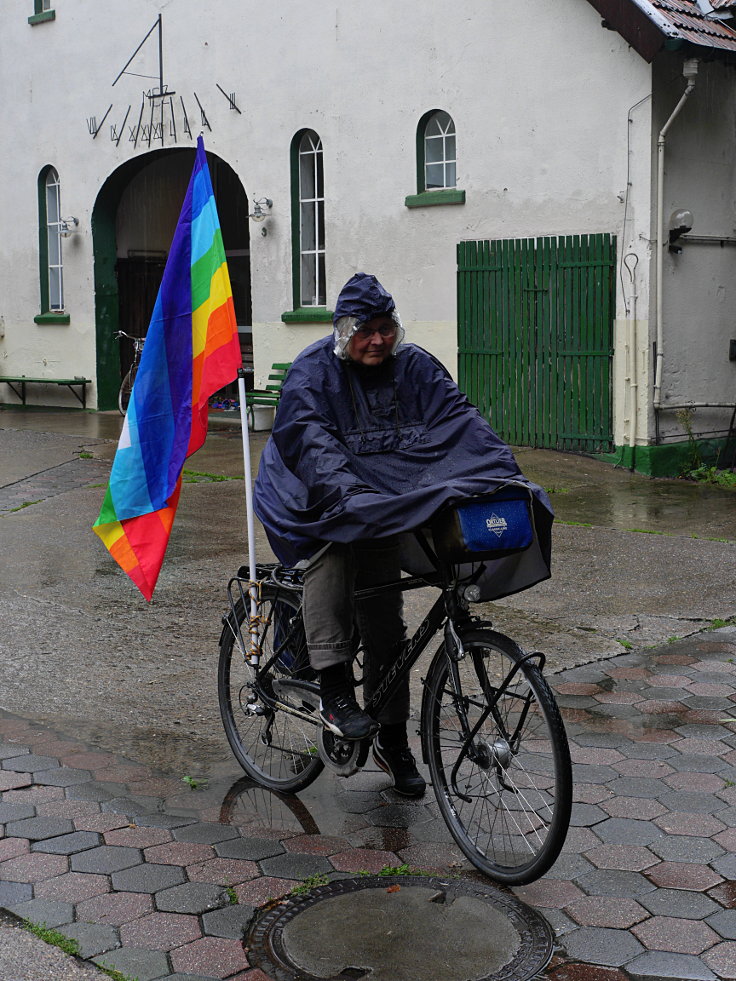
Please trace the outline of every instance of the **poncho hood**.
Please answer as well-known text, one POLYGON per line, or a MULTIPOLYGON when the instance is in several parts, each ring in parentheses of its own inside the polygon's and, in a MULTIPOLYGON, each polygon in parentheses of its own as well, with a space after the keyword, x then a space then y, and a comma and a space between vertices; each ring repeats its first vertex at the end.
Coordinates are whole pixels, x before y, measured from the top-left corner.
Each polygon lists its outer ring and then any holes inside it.
MULTIPOLYGON (((526 489, 532 500, 536 532, 534 545, 522 553, 487 563, 494 574, 481 589, 484 600, 518 591, 549 576, 552 511, 544 491, 523 477, 511 452, 459 390, 443 367, 431 354, 409 343, 379 367, 366 368, 335 358, 331 336, 312 344, 295 360, 284 383, 273 430, 262 455, 254 493, 255 510, 280 561, 289 566, 309 558, 330 542, 349 542, 400 535, 425 526, 443 505, 475 495, 489 494, 512 483, 526 489)), ((402 566, 414 574, 426 574, 430 569, 410 535, 406 535, 402 566)))

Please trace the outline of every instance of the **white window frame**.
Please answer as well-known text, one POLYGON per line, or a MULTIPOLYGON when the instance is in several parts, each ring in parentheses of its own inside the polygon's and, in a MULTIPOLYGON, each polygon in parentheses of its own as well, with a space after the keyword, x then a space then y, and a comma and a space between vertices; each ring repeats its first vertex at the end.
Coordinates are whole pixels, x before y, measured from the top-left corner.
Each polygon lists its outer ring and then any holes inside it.
POLYGON ((324 213, 325 202, 322 140, 314 130, 307 130, 301 136, 297 149, 298 173, 299 266, 297 271, 298 279, 298 305, 302 307, 322 307, 326 305, 324 213), (304 270, 307 263, 310 267, 311 277, 314 283, 314 291, 311 296, 305 296, 305 279, 304 270), (305 249, 303 231, 306 223, 311 224, 314 245, 305 249), (313 194, 305 189, 305 184, 313 188, 313 194), (309 172, 310 180, 305 179, 309 172))
POLYGON ((423 137, 423 171, 424 189, 428 192, 457 188, 457 162, 455 125, 451 115, 444 110, 435 110, 425 121, 423 137), (442 183, 438 183, 435 175, 441 169, 442 183), (431 182, 429 176, 430 167, 434 170, 431 182), (430 153, 430 148, 440 150, 436 153, 430 153))

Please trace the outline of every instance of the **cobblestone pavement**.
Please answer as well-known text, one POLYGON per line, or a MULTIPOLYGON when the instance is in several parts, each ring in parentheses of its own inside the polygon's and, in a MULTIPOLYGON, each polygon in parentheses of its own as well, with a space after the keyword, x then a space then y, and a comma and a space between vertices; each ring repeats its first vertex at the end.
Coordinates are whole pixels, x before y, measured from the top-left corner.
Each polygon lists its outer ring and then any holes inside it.
MULTIPOLYGON (((411 803, 394 795, 382 773, 370 767, 348 780, 325 775, 297 798, 280 798, 240 778, 193 789, 122 757, 93 750, 24 719, 0 713, 0 904, 16 915, 60 931, 78 942, 81 956, 137 979, 264 981, 266 975, 249 965, 242 934, 257 907, 315 875, 337 878, 400 864, 479 879, 451 842, 432 799, 411 803)), ((557 981, 658 981, 662 979, 735 979, 736 970, 736 726, 725 720, 736 714, 736 627, 726 627, 663 646, 568 670, 551 677, 566 719, 574 759, 575 797, 572 824, 562 857, 546 877, 513 892, 548 917, 560 946, 544 976, 557 981)))

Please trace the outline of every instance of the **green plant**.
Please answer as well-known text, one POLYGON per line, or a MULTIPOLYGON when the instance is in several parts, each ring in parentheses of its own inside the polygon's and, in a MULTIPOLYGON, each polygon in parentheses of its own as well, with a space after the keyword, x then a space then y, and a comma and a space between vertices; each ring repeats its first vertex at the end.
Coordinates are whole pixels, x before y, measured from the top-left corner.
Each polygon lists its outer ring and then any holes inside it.
POLYGON ((291 890, 290 895, 302 895, 319 886, 328 884, 329 880, 327 875, 323 873, 318 873, 307 877, 301 885, 295 887, 291 890))
POLYGON ((228 886, 225 890, 228 897, 229 903, 234 905, 239 903, 239 899, 235 890, 232 886, 228 886))
POLYGON ((619 638, 617 638, 617 642, 623 646, 627 650, 633 649, 633 644, 627 640, 619 638))
POLYGON ((549 494, 567 494, 570 492, 568 488, 562 487, 557 487, 551 486, 544 489, 549 494))
POLYGON ((33 501, 29 501, 25 502, 18 506, 14 508, 9 509, 9 513, 13 513, 16 512, 40 502, 40 500, 35 500, 33 501))
POLYGON ((692 420, 695 410, 694 408, 682 408, 675 413, 677 420, 684 428, 688 438, 688 462, 681 472, 681 476, 688 476, 690 472, 699 468, 703 462, 697 442, 694 437, 692 426, 692 420))
POLYGON ((101 965, 98 965, 101 971, 115 981, 138 981, 138 979, 127 975, 125 975, 115 969, 106 967, 101 965))
POLYGON ((28 920, 23 920, 23 924, 26 929, 40 939, 49 944, 57 947, 67 954, 75 956, 79 954, 79 944, 75 939, 71 938, 56 930, 48 928, 45 924, 38 924, 28 920))
POLYGON ((81 459, 93 459, 93 454, 90 452, 85 451, 81 451, 78 455, 80 460, 81 459))
POLYGON ((654 535, 666 535, 666 533, 662 531, 656 530, 642 529, 636 528, 628 529, 628 531, 635 533, 647 534, 654 535))
POLYGON ((718 469, 717 465, 709 466, 702 464, 700 466, 680 475, 693 480, 729 489, 736 489, 736 473, 729 470, 722 470, 718 469))
POLYGON ((186 783, 190 788, 192 790, 197 790, 200 786, 204 786, 209 782, 205 779, 196 779, 188 775, 187 775, 182 778, 182 782, 186 783))
POLYGON ((557 524, 576 527, 583 527, 592 528, 593 524, 588 522, 566 521, 562 521, 558 520, 557 524))
POLYGON ((184 469, 182 472, 185 482, 203 482, 207 481, 212 482, 221 482, 235 480, 241 480, 244 478, 237 476, 232 476, 184 469))

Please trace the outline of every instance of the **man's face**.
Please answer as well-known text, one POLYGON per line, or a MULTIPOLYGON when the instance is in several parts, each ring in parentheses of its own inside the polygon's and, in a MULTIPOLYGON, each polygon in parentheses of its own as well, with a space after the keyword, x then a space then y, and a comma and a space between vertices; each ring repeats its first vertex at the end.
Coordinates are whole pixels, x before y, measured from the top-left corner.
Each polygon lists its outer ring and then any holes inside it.
POLYGON ((352 337, 347 348, 347 352, 353 361, 364 366, 378 366, 388 358, 392 350, 396 334, 396 325, 390 315, 380 315, 368 321, 361 326, 352 337))

